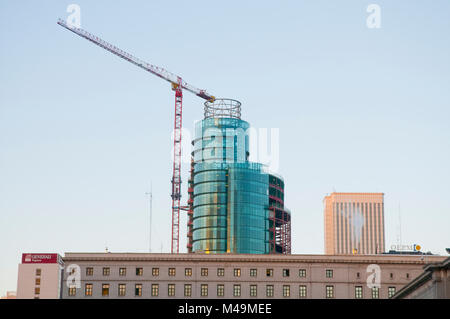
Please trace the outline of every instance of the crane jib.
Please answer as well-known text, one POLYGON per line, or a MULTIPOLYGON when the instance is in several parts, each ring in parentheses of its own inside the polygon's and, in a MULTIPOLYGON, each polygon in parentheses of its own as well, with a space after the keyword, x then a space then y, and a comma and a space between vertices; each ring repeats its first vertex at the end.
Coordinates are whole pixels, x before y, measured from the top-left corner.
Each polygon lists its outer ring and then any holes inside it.
MULTIPOLYGON (((131 63, 173 84, 177 85, 180 77, 170 72, 165 69, 148 63, 139 59, 115 46, 92 34, 80 28, 69 25, 62 19, 58 19, 57 24, 92 42, 97 45, 131 63)), ((208 101, 214 101, 215 97, 209 94, 207 94, 205 90, 199 89, 183 81, 181 87, 208 101)))

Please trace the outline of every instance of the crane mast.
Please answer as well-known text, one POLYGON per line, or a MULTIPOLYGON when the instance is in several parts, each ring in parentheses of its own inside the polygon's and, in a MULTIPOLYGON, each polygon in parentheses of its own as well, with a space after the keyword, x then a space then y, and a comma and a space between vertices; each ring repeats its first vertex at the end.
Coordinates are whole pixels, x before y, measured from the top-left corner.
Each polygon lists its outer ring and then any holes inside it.
POLYGON ((64 20, 60 19, 56 22, 61 26, 90 41, 106 50, 135 65, 171 83, 172 89, 175 93, 174 132, 173 165, 173 172, 171 181, 172 187, 172 191, 171 195, 172 201, 172 228, 171 253, 179 253, 179 229, 180 211, 182 208, 180 204, 181 198, 181 161, 182 157, 181 152, 182 130, 182 106, 183 94, 182 90, 184 89, 208 101, 214 102, 215 97, 209 94, 204 90, 195 87, 182 80, 182 78, 170 72, 163 68, 153 65, 141 60, 113 45, 90 33, 80 28, 68 25, 64 20))

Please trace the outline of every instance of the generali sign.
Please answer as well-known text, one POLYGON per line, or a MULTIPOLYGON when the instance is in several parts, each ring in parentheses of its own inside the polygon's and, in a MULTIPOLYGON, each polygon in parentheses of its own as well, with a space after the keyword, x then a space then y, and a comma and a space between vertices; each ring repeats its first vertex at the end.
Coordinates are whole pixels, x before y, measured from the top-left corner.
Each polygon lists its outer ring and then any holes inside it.
POLYGON ((32 263, 51 264, 60 263, 58 264, 63 264, 62 257, 58 254, 38 254, 24 253, 26 254, 22 254, 22 262, 23 264, 32 263))

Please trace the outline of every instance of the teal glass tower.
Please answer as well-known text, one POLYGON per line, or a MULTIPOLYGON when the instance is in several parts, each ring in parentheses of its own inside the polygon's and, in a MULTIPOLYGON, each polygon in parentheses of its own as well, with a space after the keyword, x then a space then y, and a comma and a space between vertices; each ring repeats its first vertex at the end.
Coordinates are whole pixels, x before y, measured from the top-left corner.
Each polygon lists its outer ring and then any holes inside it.
POLYGON ((271 237, 270 228, 272 224, 270 220, 271 213, 269 199, 269 175, 265 170, 262 164, 249 162, 249 123, 240 119, 240 103, 234 100, 221 99, 214 102, 205 102, 205 119, 196 123, 192 154, 193 158, 190 182, 190 201, 191 213, 188 224, 188 251, 192 252, 213 253, 233 253, 266 254, 271 252, 271 237))

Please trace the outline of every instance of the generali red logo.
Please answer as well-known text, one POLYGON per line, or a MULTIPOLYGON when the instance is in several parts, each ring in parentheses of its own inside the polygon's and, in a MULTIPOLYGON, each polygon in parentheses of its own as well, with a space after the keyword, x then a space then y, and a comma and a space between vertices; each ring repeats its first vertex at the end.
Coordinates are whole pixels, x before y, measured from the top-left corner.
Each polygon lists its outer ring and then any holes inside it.
POLYGON ((58 254, 33 254, 27 253, 22 255, 22 263, 58 263, 62 260, 58 254))

